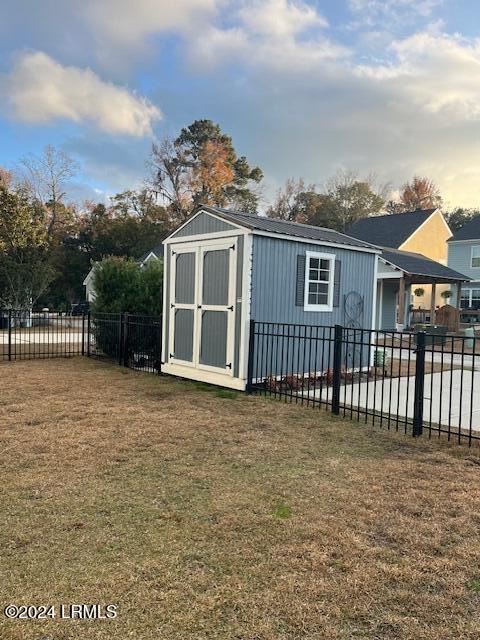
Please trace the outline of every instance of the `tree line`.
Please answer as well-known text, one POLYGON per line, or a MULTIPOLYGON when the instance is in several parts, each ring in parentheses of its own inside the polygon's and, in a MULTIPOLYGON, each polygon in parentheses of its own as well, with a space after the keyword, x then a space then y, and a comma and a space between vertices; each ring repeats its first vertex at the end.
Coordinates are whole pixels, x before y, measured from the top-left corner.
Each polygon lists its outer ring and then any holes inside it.
MULTIPOLYGON (((117 258, 109 272, 113 280, 115 269, 124 271, 126 279, 144 292, 152 291, 152 280, 160 274, 135 275, 137 258, 155 246, 174 228, 185 221, 200 203, 240 210, 256 214, 262 208, 268 216, 346 231, 351 224, 364 217, 384 213, 395 214, 420 209, 442 207, 443 202, 437 186, 429 179, 417 176, 400 188, 395 199, 391 199, 392 185, 379 185, 374 176, 361 177, 354 171, 339 171, 320 187, 306 183, 304 179, 288 179, 271 204, 265 207, 262 189, 263 171, 235 151, 232 138, 211 120, 196 120, 173 139, 167 138, 153 145, 147 165, 148 173, 141 187, 124 191, 111 197, 108 204, 88 201, 81 207, 67 202, 68 186, 80 170, 77 164, 62 151, 48 145, 42 154, 26 156, 13 170, 0 169, 0 307, 22 309, 45 306, 57 310, 67 310, 71 303, 84 299, 83 279, 93 264, 112 256, 117 258)), ((454 231, 480 211, 458 208, 444 213, 454 231)), ((108 297, 109 283, 103 281, 104 295, 108 297)), ((135 301, 147 309, 146 297, 135 301)), ((116 306, 115 298, 111 296, 107 305, 116 306)))

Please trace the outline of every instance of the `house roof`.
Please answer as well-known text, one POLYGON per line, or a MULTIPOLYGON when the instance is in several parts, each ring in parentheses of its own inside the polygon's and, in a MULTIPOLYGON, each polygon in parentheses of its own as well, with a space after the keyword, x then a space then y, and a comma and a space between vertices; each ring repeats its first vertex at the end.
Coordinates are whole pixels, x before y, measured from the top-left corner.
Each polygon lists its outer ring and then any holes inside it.
POLYGON ((470 240, 480 240, 480 215, 473 218, 468 222, 447 241, 470 240))
POLYGON ((398 248, 437 210, 434 208, 404 213, 369 217, 359 220, 347 229, 348 234, 363 241, 367 241, 373 244, 385 247, 398 248))
POLYGON ((249 229, 262 231, 275 234, 287 235, 312 240, 343 245, 373 251, 377 249, 370 244, 331 229, 265 217, 247 213, 232 211, 216 207, 206 206, 202 206, 197 210, 210 212, 224 219, 249 229))
POLYGON ((440 280, 444 282, 459 282, 470 281, 469 277, 458 272, 440 263, 430 259, 420 254, 389 248, 382 248, 382 252, 381 257, 389 263, 412 276, 418 276, 440 280))
POLYGON ((163 244, 159 244, 146 252, 135 261, 141 264, 147 259, 150 254, 154 254, 157 258, 158 259, 162 258, 164 254, 164 249, 163 244))

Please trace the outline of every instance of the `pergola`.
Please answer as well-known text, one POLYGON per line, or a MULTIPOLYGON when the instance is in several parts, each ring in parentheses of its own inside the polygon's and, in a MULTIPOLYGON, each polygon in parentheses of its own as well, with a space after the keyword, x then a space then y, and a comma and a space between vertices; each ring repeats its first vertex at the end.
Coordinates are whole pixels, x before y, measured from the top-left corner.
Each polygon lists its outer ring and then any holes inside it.
POLYGON ((468 282, 469 278, 440 263, 419 254, 388 248, 382 248, 380 259, 381 268, 378 270, 378 280, 398 280, 398 305, 396 315, 396 321, 398 325, 404 325, 406 316, 406 293, 411 290, 412 285, 428 284, 432 286, 430 313, 430 322, 435 323, 436 310, 435 303, 437 286, 447 284, 455 289, 455 308, 460 309, 461 288, 463 283, 468 282))

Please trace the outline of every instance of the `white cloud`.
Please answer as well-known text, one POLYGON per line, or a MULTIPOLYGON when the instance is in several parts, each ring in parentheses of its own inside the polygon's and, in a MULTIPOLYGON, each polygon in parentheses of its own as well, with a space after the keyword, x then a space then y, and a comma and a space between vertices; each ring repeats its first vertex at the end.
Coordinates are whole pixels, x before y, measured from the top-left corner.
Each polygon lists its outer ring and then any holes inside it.
POLYGON ((290 37, 311 28, 327 27, 327 21, 315 11, 313 7, 305 3, 285 0, 257 0, 253 2, 245 3, 238 13, 239 18, 250 32, 273 37, 290 37))
MULTIPOLYGON (((350 52, 343 46, 333 42, 323 33, 328 23, 313 7, 305 3, 292 0, 244 0, 239 9, 231 15, 238 25, 228 29, 221 29, 213 25, 202 33, 196 34, 187 45, 190 51, 190 60, 197 68, 202 64, 210 66, 223 64, 227 61, 241 61, 249 66, 257 67, 266 67, 280 72, 295 73, 314 69, 318 65, 348 56, 350 52)), ((232 3, 233 8, 238 3, 232 3)))
POLYGON ((438 116, 444 125, 446 121, 464 121, 480 119, 480 41, 468 42, 456 36, 436 35, 425 32, 392 43, 391 49, 396 58, 391 65, 359 66, 357 72, 368 80, 383 82, 388 86, 393 96, 402 101, 408 102, 433 115, 438 116))
POLYGON ((144 98, 139 97, 126 89, 102 80, 93 71, 70 66, 63 66, 43 52, 31 52, 19 56, 9 74, 3 77, 0 86, 0 92, 13 118, 30 123, 41 124, 60 119, 64 119, 79 123, 89 123, 108 133, 141 137, 151 135, 153 122, 161 118, 161 113, 159 109, 144 98))
POLYGON ((85 0, 80 5, 79 12, 88 23, 91 30, 98 34, 98 38, 104 38, 113 44, 122 47, 142 48, 146 38, 157 33, 190 33, 215 15, 221 0, 85 0))

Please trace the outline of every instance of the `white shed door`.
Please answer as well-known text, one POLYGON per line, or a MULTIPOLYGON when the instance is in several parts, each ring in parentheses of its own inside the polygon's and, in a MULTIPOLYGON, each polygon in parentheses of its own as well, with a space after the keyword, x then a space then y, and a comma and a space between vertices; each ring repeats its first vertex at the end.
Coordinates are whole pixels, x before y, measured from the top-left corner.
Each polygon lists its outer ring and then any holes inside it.
POLYGON ((171 360, 199 368, 232 376, 233 370, 235 312, 235 291, 236 245, 233 241, 221 243, 217 241, 193 248, 184 248, 172 251, 171 289, 173 298, 170 311, 170 319, 172 330, 170 342, 171 360))

